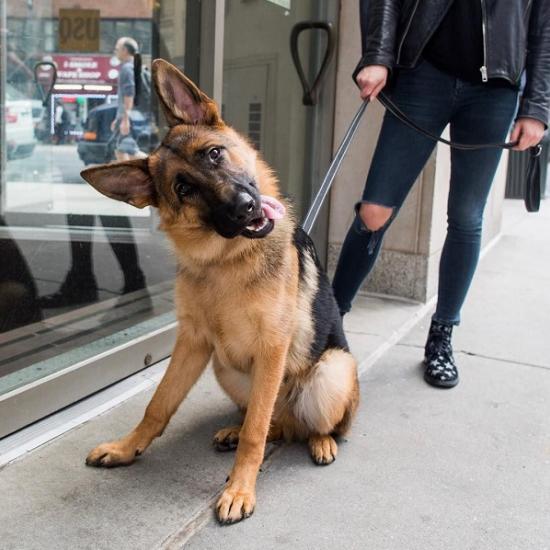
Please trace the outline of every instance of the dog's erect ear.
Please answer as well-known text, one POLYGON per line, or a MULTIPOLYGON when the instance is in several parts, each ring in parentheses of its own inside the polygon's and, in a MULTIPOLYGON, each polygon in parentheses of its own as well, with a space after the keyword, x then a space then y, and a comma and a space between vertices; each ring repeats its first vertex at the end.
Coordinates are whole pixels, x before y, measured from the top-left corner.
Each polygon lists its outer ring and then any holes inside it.
POLYGON ((193 124, 214 125, 220 123, 221 119, 216 103, 205 94, 175 66, 161 59, 155 59, 152 64, 152 72, 155 88, 160 100, 166 120, 171 127, 180 124, 193 124))
POLYGON ((99 192, 113 199, 126 202, 140 209, 148 205, 157 206, 157 198, 153 182, 147 167, 147 159, 133 160, 97 166, 83 170, 80 175, 99 192))

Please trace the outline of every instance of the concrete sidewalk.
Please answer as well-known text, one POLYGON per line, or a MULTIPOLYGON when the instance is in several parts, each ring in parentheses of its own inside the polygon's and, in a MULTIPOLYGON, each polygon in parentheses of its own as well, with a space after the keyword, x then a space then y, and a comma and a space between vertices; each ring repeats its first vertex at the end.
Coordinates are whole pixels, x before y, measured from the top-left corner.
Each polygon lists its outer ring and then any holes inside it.
MULTIPOLYGON (((328 467, 316 467, 301 444, 270 446, 258 483, 258 507, 251 519, 230 527, 218 527, 210 510, 232 463, 232 455, 214 453, 209 442, 215 430, 238 419, 234 409, 209 376, 200 381, 163 436, 130 468, 99 470, 83 467, 86 451, 102 440, 119 436, 134 425, 150 396, 150 389, 0 470, 0 549, 148 549, 152 548, 233 549, 419 549, 550 550, 550 209, 546 204, 538 215, 526 215, 520 203, 508 203, 505 234, 482 261, 454 343, 462 381, 454 390, 437 390, 424 384, 420 362, 428 321, 426 317, 361 376, 362 402, 350 440, 341 444, 337 461, 328 467)), ((368 368, 372 349, 384 350, 384 332, 398 333, 422 310, 410 304, 391 305, 369 298, 346 322, 353 350, 368 368)))

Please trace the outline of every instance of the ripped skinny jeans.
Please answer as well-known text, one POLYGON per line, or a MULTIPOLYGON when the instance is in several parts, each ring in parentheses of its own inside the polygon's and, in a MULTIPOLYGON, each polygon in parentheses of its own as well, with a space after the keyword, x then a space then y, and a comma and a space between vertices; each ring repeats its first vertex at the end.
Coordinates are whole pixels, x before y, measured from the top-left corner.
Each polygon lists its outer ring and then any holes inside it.
MULTIPOLYGON (((333 288, 341 314, 347 313, 357 292, 376 262, 382 243, 384 234, 398 213, 405 199, 435 147, 434 142, 406 126, 389 113, 386 113, 362 197, 355 207, 356 215, 343 244, 333 282, 333 288), (392 211, 391 216, 382 228, 372 231, 364 224, 357 212, 362 202, 389 207, 392 211)), ((501 142, 505 140, 516 111, 518 91, 510 86, 467 82, 440 71, 424 59, 416 68, 397 71, 390 94, 395 103, 413 120, 430 132, 439 135, 450 122, 451 140, 466 143, 501 142)), ((493 148, 473 151, 451 150, 451 174, 447 208, 447 233, 440 260, 437 308, 433 318, 440 322, 457 325, 460 320, 460 312, 472 280, 479 259, 483 213, 489 191, 502 153, 502 149, 493 148)))

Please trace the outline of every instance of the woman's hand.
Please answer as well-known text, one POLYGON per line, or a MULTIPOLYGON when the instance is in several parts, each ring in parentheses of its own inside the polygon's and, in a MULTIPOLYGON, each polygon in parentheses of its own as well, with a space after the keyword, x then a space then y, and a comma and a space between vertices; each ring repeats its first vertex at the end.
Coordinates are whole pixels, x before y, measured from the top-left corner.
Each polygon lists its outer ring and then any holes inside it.
POLYGON ((360 95, 363 100, 368 99, 372 101, 376 98, 379 92, 383 89, 386 84, 388 75, 388 68, 381 65, 370 65, 365 67, 357 74, 356 81, 360 89, 360 95))
POLYGON ((518 141, 518 145, 513 148, 514 150, 523 151, 538 144, 542 140, 545 130, 544 124, 540 120, 524 117, 526 118, 518 118, 515 124, 509 140, 513 142, 518 141))

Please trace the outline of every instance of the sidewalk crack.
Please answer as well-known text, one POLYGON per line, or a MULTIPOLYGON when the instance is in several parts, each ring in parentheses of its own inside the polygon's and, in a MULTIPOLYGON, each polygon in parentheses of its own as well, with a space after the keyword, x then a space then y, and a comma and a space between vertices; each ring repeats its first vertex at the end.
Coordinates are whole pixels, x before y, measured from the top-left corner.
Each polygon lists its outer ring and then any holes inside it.
MULTIPOLYGON (((158 546, 158 550, 180 550, 197 534, 210 522, 214 520, 214 513, 213 509, 217 501, 223 490, 223 487, 213 495, 212 495, 190 520, 180 528, 168 535, 158 546)), ((263 473, 269 469, 277 452, 284 447, 284 444, 270 443, 266 449, 264 460, 260 468, 260 472, 263 473)))

